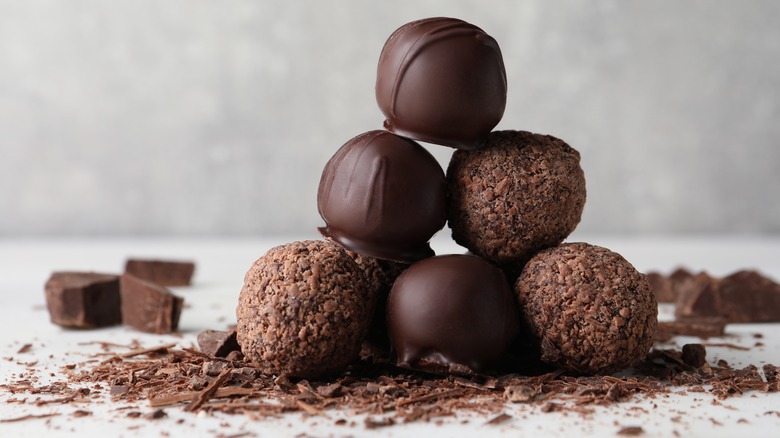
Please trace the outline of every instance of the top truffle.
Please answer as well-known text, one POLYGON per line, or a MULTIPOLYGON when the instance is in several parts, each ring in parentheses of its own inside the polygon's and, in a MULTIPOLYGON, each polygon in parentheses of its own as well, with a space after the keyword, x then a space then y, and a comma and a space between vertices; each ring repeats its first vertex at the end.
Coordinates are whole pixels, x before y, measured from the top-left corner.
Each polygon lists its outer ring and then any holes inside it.
POLYGON ((506 104, 507 83, 502 54, 496 41, 481 29, 461 20, 440 17, 420 20, 403 25, 389 37, 380 55, 376 88, 377 101, 386 118, 385 128, 397 134, 417 140, 468 150, 478 149, 484 142, 487 135, 501 120, 506 104))

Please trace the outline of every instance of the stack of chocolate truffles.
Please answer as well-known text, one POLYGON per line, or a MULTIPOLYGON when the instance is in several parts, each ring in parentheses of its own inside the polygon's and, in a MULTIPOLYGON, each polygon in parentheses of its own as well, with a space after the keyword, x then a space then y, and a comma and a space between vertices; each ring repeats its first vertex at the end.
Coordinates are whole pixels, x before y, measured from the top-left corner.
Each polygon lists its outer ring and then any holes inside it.
POLYGON ((475 374, 507 368, 508 356, 531 364, 540 361, 576 374, 610 373, 629 367, 644 358, 652 344, 657 321, 657 305, 646 278, 618 253, 588 243, 562 243, 579 223, 586 198, 585 181, 579 153, 559 138, 517 130, 492 131, 503 117, 507 99, 507 79, 501 51, 495 39, 473 24, 450 18, 429 18, 405 24, 390 36, 380 54, 375 92, 386 129, 366 132, 347 141, 325 165, 318 191, 318 209, 326 225, 319 230, 326 240, 297 242, 276 247, 257 260, 247 273, 237 309, 237 339, 247 359, 266 372, 309 378, 337 374, 356 358, 363 342, 389 350, 398 367, 435 373, 475 374), (448 223, 454 240, 468 250, 467 254, 435 255, 428 241, 448 223), (455 148, 446 173, 420 142, 455 148))

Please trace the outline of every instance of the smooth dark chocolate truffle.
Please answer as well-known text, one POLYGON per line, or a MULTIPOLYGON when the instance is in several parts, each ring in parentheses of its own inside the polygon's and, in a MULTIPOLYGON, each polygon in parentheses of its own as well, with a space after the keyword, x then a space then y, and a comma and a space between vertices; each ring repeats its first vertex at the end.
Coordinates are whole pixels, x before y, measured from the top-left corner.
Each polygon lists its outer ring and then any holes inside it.
POLYGON ((109 326, 121 323, 119 283, 119 276, 113 275, 85 272, 54 272, 47 281, 45 287, 45 295, 51 321, 63 327, 78 328, 89 328, 109 326))
POLYGON ((318 209, 327 226, 319 229, 322 234, 352 251, 374 257, 402 262, 410 262, 434 255, 427 241, 446 223, 446 201, 444 172, 432 155, 417 143, 385 131, 371 131, 353 138, 343 145, 329 161, 324 169, 318 190, 318 209))
POLYGON ((412 265, 399 276, 392 289, 388 301, 388 324, 392 345, 397 357, 397 364, 402 367, 431 372, 452 372, 462 374, 484 371, 498 361, 506 352, 517 333, 519 325, 518 310, 509 284, 502 271, 477 257, 466 255, 446 255, 429 258, 412 265))
POLYGON ((522 131, 497 131, 490 134, 487 145, 482 149, 475 151, 456 151, 453 155, 447 171, 447 187, 449 199, 449 226, 454 240, 476 254, 502 266, 521 265, 540 249, 559 244, 573 231, 580 220, 586 197, 585 178, 579 163, 580 154, 564 142, 554 137, 522 131))
POLYGON ((306 378, 315 378, 339 372, 357 357, 371 318, 373 300, 361 269, 340 246, 324 241, 304 241, 290 243, 273 248, 255 262, 246 274, 237 309, 237 340, 245 357, 266 374, 288 375, 306 378))
POLYGON ((520 310, 525 327, 539 346, 542 361, 575 372, 585 374, 611 373, 630 367, 643 359, 652 346, 657 323, 657 304, 647 279, 620 255, 605 248, 583 243, 570 243, 547 249, 538 253, 527 263, 515 284, 515 289, 520 305, 520 310))
POLYGON ((379 59, 376 91, 377 103, 386 117, 385 128, 397 134, 417 140, 470 150, 482 146, 488 133, 501 121, 505 108, 507 96, 507 80, 502 55, 497 42, 480 28, 458 19, 439 17, 411 22, 397 29, 386 42, 379 59))

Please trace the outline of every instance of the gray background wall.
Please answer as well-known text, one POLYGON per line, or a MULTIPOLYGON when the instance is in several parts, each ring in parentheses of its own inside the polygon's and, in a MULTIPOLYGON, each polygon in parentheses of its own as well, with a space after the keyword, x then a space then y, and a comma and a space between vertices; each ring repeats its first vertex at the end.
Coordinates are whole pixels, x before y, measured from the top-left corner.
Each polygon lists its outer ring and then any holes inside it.
MULTIPOLYGON (((779 233, 780 221, 780 1, 491 1, 382 1, 215 1, 0 0, 0 236, 46 235, 249 234, 309 232, 321 222, 316 209, 316 189, 323 164, 339 146, 354 135, 381 127, 382 117, 374 99, 375 66, 384 41, 395 28, 412 19, 439 15, 456 16, 480 26, 500 42, 508 71, 509 91, 507 112, 499 128, 528 130, 560 136, 581 152, 588 185, 588 200, 580 231, 598 233, 779 233)), ((433 146, 445 164, 451 150, 433 146)))

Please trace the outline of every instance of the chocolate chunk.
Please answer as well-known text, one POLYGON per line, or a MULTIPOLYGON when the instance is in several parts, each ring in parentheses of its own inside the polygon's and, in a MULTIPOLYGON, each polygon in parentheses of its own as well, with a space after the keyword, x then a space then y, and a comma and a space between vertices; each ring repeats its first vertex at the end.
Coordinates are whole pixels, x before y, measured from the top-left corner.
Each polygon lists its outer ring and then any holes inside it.
POLYGON ((191 284, 191 280, 195 269, 195 263, 187 261, 154 260, 140 259, 130 259, 126 261, 125 269, 125 273, 133 275, 138 278, 155 283, 162 286, 187 286, 191 284))
POLYGON ((656 335, 656 341, 665 341, 676 335, 691 336, 695 336, 703 338, 723 336, 726 323, 724 318, 718 317, 710 318, 696 318, 680 319, 673 321, 666 321, 658 323, 656 335))
POLYGON ((656 298, 657 302, 674 302, 676 296, 672 287, 672 284, 670 279, 664 275, 657 272, 648 272, 646 275, 647 279, 656 298))
POLYGON ((687 364, 696 368, 703 366, 706 362, 706 351, 705 347, 701 344, 685 344, 682 348, 682 358, 683 362, 687 364))
POLYGON ((755 271, 747 270, 742 270, 721 279, 719 283, 719 292, 720 304, 723 316, 730 322, 780 322, 780 284, 777 283, 755 271))
POLYGON ((80 328, 88 328, 109 326, 121 323, 119 283, 119 277, 114 275, 80 272, 54 272, 48 280, 45 286, 45 292, 48 310, 52 322, 65 327, 80 328))
POLYGON ((388 39, 380 55, 376 87, 376 97, 380 108, 386 117, 385 128, 400 135, 418 140, 464 149, 475 149, 482 145, 487 135, 501 120, 506 104, 507 86, 505 69, 501 52, 497 42, 480 28, 457 19, 437 17, 414 21, 399 28, 388 39))
POLYGON ((678 297, 675 314, 677 318, 706 317, 723 317, 726 322, 735 323, 766 322, 775 322, 780 321, 780 285, 768 278, 755 271, 742 270, 721 279, 711 278, 707 281, 699 280, 695 288, 689 284, 690 291, 678 297))
POLYGON ((234 330, 229 332, 212 330, 206 330, 197 335, 197 340, 199 347, 202 352, 211 356, 220 357, 226 357, 231 351, 241 351, 236 339, 236 331, 234 330))
POLYGON ((700 283, 693 287, 694 282, 690 283, 691 289, 678 297, 675 310, 675 316, 678 318, 690 318, 713 317, 722 316, 722 308, 719 291, 716 278, 709 281, 700 283))
POLYGON ((352 251, 373 257, 403 262, 410 262, 434 255, 427 241, 446 223, 446 198, 444 172, 433 156, 418 143, 384 131, 371 131, 351 139, 339 149, 329 161, 323 171, 318 192, 318 209, 327 226, 319 229, 323 235, 352 251))
POLYGON ((477 257, 465 255, 447 255, 429 258, 414 264, 404 271, 397 279, 388 298, 388 324, 392 346, 397 353, 398 366, 432 372, 450 372, 464 374, 483 371, 497 362, 507 351, 518 332, 519 316, 510 286, 502 271, 477 257))
POLYGON ((183 299, 174 295, 166 288, 138 278, 129 274, 123 274, 120 281, 121 303, 121 312, 124 323, 140 331, 161 334, 173 332, 177 329, 183 303, 183 299))

